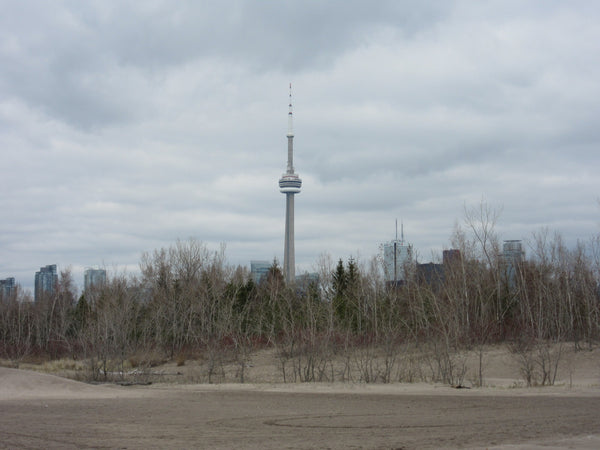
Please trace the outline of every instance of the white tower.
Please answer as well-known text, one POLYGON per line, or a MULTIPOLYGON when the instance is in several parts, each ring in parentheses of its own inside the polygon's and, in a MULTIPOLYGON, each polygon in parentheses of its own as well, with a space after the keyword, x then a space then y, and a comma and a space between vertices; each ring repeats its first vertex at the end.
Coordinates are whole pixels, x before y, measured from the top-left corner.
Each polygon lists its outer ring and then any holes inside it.
POLYGON ((294 235, 294 195, 300 192, 301 188, 302 182, 298 175, 294 173, 293 160, 293 124, 292 107, 291 84, 290 82, 289 104, 288 123, 287 141, 288 139, 288 148, 287 171, 282 176, 279 181, 280 192, 286 195, 286 210, 285 233, 284 255, 283 270, 285 279, 289 283, 295 282, 295 258, 294 235))

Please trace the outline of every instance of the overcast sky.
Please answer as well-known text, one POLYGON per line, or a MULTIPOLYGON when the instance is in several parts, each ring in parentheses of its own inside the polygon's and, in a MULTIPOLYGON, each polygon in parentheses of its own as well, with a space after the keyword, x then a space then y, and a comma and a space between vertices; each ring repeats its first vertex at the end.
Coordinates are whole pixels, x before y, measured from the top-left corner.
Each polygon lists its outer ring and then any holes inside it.
POLYGON ((395 219, 403 221, 405 236, 425 263, 449 247, 452 230, 464 218, 464 207, 484 202, 503 211, 496 226, 501 239, 526 239, 543 227, 560 232, 570 245, 600 232, 600 150, 600 3, 591 1, 268 1, 5 1, 0 1, 0 141, 2 168, 0 178, 0 278, 12 276, 23 286, 31 289, 35 271, 47 263, 70 268, 80 285, 84 268, 95 265, 135 273, 142 253, 193 237, 215 250, 224 241, 228 263, 248 265, 250 260, 283 260, 285 196, 279 193, 277 181, 286 168, 288 85, 293 84, 295 169, 303 181, 302 192, 296 196, 296 260, 299 272, 312 270, 321 255, 367 260, 377 253, 379 244, 395 237, 395 219))

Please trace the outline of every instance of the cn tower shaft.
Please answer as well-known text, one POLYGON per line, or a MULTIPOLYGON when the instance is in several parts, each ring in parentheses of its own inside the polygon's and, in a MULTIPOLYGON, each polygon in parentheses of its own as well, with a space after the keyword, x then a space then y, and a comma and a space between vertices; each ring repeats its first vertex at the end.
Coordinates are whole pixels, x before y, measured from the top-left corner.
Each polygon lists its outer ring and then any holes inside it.
POLYGON ((290 283, 295 281, 295 247, 294 224, 294 193, 286 193, 286 209, 285 232, 284 257, 284 262, 283 267, 285 279, 290 283))
POLYGON ((288 131, 287 135, 288 145, 288 156, 286 173, 282 175, 279 181, 280 192, 286 194, 286 209, 285 232, 284 255, 283 270, 285 279, 289 283, 295 282, 295 256, 294 233, 294 195, 300 192, 301 188, 302 182, 298 175, 294 173, 293 160, 293 123, 291 93, 291 83, 290 85, 290 97, 288 119, 288 131))

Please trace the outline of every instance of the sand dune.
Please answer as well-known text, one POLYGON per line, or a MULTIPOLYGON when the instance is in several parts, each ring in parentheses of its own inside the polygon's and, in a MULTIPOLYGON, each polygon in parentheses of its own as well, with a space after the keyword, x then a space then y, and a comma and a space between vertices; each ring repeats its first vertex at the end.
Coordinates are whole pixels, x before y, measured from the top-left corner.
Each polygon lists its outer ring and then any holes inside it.
POLYGON ((52 375, 23 370, 0 367, 0 400, 31 399, 41 399, 54 398, 58 399, 95 398, 113 398, 126 395, 131 397, 132 391, 119 386, 107 385, 92 385, 67 379, 52 375))
MULTIPOLYGON (((47 374, 0 367, 0 448, 228 448, 268 449, 273 448, 476 448, 517 449, 600 448, 600 389, 598 385, 598 351, 574 354, 557 386, 538 388, 514 388, 515 372, 500 353, 487 355, 486 374, 497 381, 484 388, 456 389, 443 385, 423 383, 405 384, 301 383, 195 384, 158 383, 148 386, 91 385, 47 374)), ((251 371, 260 380, 261 365, 256 357, 251 371)))

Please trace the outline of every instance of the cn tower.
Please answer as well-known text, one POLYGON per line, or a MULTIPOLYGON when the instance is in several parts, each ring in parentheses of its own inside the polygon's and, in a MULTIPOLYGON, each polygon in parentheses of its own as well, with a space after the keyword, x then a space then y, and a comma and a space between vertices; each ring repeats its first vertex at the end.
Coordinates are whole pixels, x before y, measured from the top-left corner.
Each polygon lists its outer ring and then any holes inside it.
POLYGON ((295 258, 294 235, 294 195, 300 192, 301 188, 302 182, 298 175, 294 173, 293 160, 293 123, 292 106, 291 83, 290 84, 288 122, 287 142, 288 140, 287 165, 287 171, 282 176, 279 181, 280 192, 286 195, 286 209, 285 232, 284 257, 283 269, 285 280, 289 283, 295 282, 295 258))

